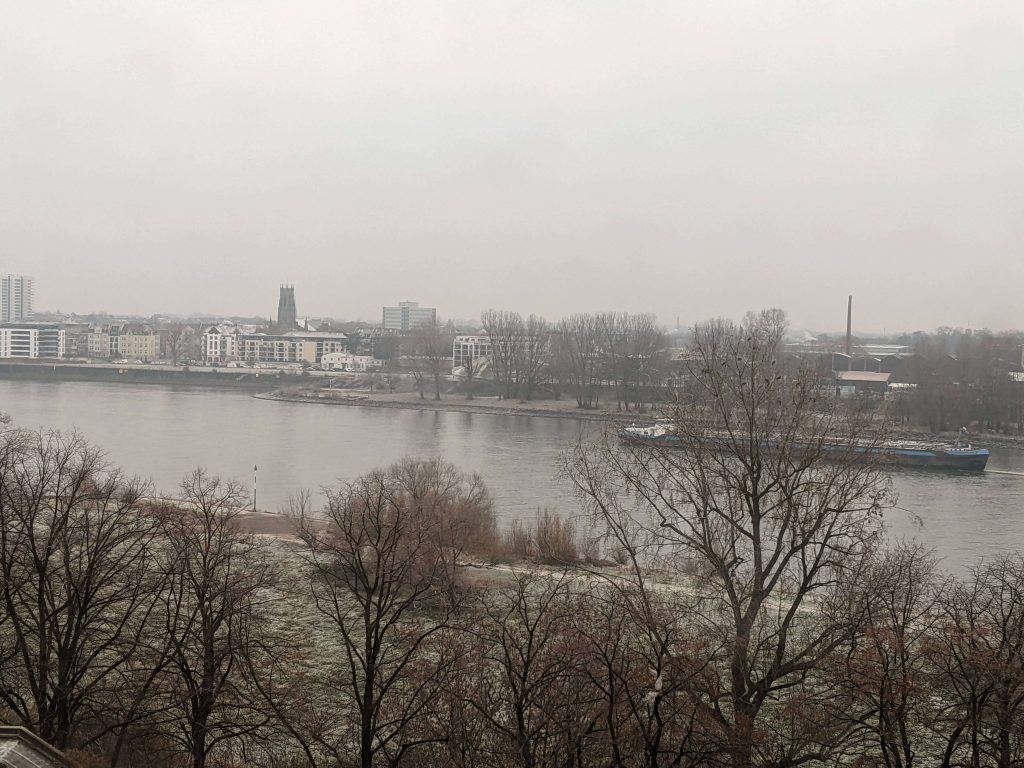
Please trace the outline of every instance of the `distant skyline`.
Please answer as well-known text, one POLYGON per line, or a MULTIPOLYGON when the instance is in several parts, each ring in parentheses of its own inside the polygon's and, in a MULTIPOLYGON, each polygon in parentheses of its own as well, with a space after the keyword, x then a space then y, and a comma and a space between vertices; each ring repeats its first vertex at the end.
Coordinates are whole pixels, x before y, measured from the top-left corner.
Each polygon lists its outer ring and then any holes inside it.
POLYGON ((379 320, 382 305, 415 300, 446 317, 471 319, 490 306, 557 318, 577 311, 653 311, 667 327, 774 305, 788 311, 793 327, 827 331, 844 327, 846 295, 855 295, 854 326, 888 333, 946 326, 1024 328, 1019 292, 1024 282, 1024 5, 1008 0, 914 3, 692 2, 425 0, 421 3, 314 1, 298 6, 278 0, 139 4, 84 1, 70 5, 14 4, 0 35, 0 271, 34 275, 36 311, 274 315, 280 283, 295 284, 298 314, 379 320))

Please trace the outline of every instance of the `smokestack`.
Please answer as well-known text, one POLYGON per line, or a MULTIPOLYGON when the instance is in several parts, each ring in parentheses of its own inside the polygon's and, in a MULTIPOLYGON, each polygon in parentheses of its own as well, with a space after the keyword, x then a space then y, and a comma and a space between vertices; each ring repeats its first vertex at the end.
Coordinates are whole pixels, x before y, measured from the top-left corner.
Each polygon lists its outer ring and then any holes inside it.
POLYGON ((848 298, 847 328, 846 331, 846 345, 845 352, 848 358, 852 355, 852 294, 848 298))

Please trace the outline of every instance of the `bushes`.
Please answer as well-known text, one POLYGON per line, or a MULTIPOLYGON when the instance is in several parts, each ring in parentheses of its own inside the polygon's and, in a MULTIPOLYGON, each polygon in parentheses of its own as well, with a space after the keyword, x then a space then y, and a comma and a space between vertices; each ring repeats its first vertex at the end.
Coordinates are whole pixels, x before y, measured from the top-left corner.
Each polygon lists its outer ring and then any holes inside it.
POLYGON ((539 511, 536 519, 532 526, 525 525, 522 521, 513 520, 506 529, 503 542, 506 555, 514 558, 533 559, 544 564, 563 564, 575 562, 579 559, 579 548, 576 528, 573 522, 562 518, 557 512, 545 508, 539 511))

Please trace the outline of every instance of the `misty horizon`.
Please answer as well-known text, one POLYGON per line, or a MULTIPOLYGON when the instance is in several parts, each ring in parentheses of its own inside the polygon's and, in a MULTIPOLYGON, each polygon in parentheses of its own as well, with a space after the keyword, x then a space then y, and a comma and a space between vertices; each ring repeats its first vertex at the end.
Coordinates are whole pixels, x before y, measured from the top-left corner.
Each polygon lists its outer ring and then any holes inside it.
POLYGON ((37 310, 270 316, 281 281, 297 285, 300 315, 374 319, 385 305, 409 298, 452 318, 472 318, 491 306, 554 318, 582 311, 652 312, 669 328, 773 305, 787 309, 794 329, 843 327, 847 293, 855 296, 855 324, 888 332, 946 327, 1020 328, 1017 289, 1022 280, 1024 102, 1012 98, 1024 75, 1024 12, 1017 3, 932 3, 927 10, 875 2, 829 8, 793 3, 677 6, 667 3, 585 5, 432 3, 416 6, 315 3, 297 15, 289 4, 112 6, 88 3, 54 9, 29 5, 14 7, 0 36, 4 117, 0 130, 0 269, 35 275, 37 310))

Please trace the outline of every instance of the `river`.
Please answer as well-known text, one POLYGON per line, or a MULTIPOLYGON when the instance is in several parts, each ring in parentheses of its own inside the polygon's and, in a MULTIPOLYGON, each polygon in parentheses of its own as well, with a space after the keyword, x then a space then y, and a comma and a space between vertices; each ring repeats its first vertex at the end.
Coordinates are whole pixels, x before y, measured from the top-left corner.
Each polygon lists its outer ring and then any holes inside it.
MULTIPOLYGON (((172 493, 183 475, 198 466, 251 485, 254 465, 258 467, 257 488, 259 507, 276 512, 297 488, 319 489, 409 455, 420 457, 442 456, 465 470, 479 472, 490 487, 501 519, 530 517, 545 505, 571 515, 577 503, 557 472, 558 455, 586 428, 586 423, 565 419, 290 403, 256 399, 244 393, 210 389, 90 383, 0 380, 0 409, 9 413, 18 426, 76 429, 105 449, 111 461, 130 473, 150 478, 156 490, 172 493)), ((1024 548, 1024 451, 993 448, 988 471, 980 474, 897 471, 893 483, 899 495, 898 507, 886 515, 891 536, 919 539, 935 549, 947 568, 957 571, 987 554, 1024 548)))

